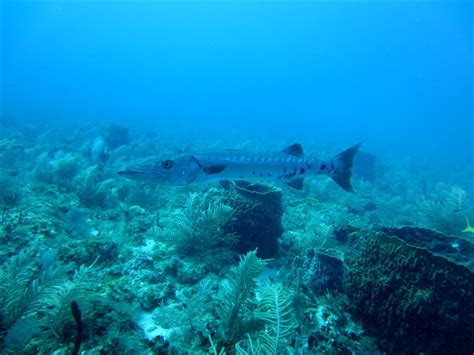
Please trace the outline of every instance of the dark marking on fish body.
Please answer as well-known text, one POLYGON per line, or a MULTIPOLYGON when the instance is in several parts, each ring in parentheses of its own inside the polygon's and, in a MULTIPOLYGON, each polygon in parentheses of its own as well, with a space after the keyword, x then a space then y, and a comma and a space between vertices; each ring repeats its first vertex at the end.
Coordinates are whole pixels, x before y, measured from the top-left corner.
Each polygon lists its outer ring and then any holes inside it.
POLYGON ((304 174, 305 173, 305 169, 303 168, 300 169, 300 174, 304 174))
POLYGON ((288 174, 287 178, 290 179, 296 175, 297 171, 296 167, 293 172, 289 174, 288 174))
POLYGON ((217 174, 223 171, 227 166, 228 165, 222 164, 216 164, 218 165, 214 165, 202 168, 202 170, 206 175, 210 175, 217 174))
POLYGON ((326 164, 322 163, 324 164, 322 164, 321 163, 320 170, 325 170, 326 168, 326 164))

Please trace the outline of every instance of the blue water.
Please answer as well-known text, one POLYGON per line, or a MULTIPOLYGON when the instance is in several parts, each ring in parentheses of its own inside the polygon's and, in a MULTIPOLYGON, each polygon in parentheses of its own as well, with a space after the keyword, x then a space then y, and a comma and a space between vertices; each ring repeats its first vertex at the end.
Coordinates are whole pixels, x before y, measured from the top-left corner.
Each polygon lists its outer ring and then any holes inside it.
POLYGON ((144 2, 43 2, 3 1, 1 7, 2 76, 1 83, 2 96, 1 117, 10 122, 112 122, 161 132, 169 136, 215 138, 234 142, 258 138, 282 145, 296 141, 321 146, 344 147, 362 140, 365 149, 382 156, 413 157, 445 166, 458 166, 473 163, 473 10, 471 1, 329 2, 144 2))
POLYGON ((472 1, 167 1, 0 1, 0 354, 79 353, 80 347, 87 354, 235 353, 239 348, 250 353, 345 354, 472 354, 474 350, 474 80, 474 5, 472 1), (247 149, 254 155, 202 153, 226 148, 247 149), (294 145, 280 154, 264 155, 298 142, 305 148, 294 145), (362 148, 336 155, 362 141, 362 148), (223 177, 248 181, 215 182, 223 177))

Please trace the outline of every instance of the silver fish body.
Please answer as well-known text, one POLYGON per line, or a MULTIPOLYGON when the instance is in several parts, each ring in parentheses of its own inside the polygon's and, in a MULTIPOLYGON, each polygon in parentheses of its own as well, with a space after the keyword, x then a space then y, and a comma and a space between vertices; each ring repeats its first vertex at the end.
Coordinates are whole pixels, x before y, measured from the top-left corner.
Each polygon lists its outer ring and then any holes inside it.
POLYGON ((310 156, 304 156, 301 144, 293 144, 280 152, 262 153, 251 153, 234 150, 229 150, 213 153, 200 153, 181 156, 174 159, 165 159, 131 167, 119 172, 120 175, 136 180, 148 180, 159 184, 176 185, 185 185, 198 182, 207 182, 215 180, 236 180, 269 179, 283 182, 296 189, 302 189, 304 178, 316 175, 328 175, 346 191, 354 192, 350 181, 353 158, 360 146, 360 143, 342 152, 329 160, 323 160, 310 156))

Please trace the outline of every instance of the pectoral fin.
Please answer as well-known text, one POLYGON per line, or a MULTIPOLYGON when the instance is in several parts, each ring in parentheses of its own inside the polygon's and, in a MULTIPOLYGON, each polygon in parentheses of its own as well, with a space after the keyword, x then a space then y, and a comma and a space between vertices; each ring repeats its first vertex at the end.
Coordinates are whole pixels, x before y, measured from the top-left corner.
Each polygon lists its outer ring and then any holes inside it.
POLYGON ((205 167, 204 166, 201 170, 207 175, 212 175, 220 173, 228 166, 225 164, 216 164, 218 165, 213 165, 205 167))

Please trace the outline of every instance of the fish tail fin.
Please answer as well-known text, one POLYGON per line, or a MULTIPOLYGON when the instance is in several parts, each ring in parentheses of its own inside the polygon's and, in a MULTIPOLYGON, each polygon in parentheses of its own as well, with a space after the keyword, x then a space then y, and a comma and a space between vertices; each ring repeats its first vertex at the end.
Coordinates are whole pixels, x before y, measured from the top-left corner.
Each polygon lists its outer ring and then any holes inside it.
POLYGON ((335 182, 345 190, 354 194, 354 190, 351 184, 351 179, 352 173, 351 169, 353 164, 354 157, 361 145, 361 142, 352 147, 345 150, 340 153, 334 157, 331 161, 336 168, 328 174, 335 182))

